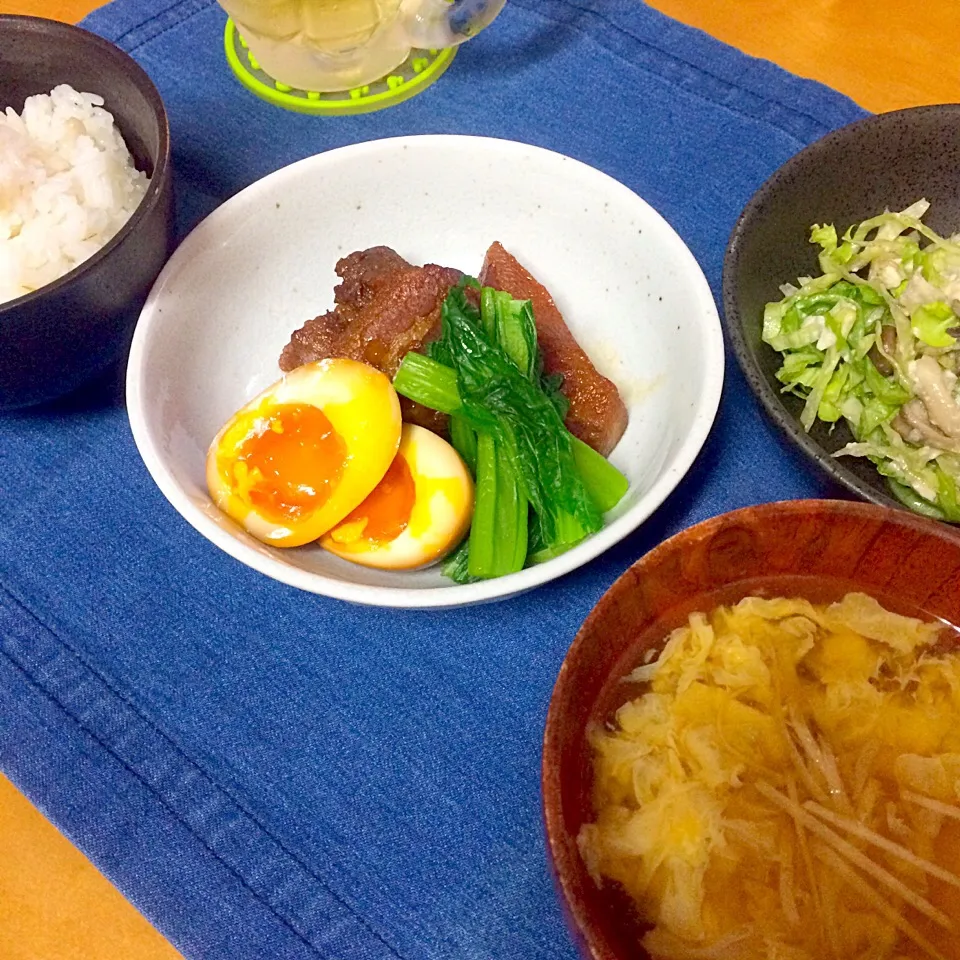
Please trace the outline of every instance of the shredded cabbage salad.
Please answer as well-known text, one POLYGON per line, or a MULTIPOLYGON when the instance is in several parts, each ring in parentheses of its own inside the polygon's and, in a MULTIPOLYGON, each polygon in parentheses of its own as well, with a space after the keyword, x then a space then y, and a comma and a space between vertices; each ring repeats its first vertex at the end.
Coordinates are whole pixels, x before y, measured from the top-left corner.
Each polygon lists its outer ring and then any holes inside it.
POLYGON ((839 238, 834 225, 813 225, 809 240, 820 247, 819 263, 822 274, 782 285, 783 299, 765 305, 762 338, 785 358, 777 376, 784 390, 805 399, 800 422, 808 432, 816 420, 832 424, 844 420, 855 438, 834 455, 865 457, 874 463, 900 501, 918 513, 960 523, 960 392, 957 387, 960 364, 960 233, 945 239, 921 222, 930 204, 921 199, 901 212, 887 212, 852 226, 839 238))

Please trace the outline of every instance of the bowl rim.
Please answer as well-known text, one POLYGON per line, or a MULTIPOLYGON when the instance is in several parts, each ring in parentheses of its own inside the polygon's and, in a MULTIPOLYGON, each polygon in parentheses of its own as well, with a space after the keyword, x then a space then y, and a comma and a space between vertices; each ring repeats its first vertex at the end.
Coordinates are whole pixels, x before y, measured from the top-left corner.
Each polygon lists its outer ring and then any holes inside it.
POLYGON ((548 858, 560 899, 573 934, 583 943, 591 960, 621 960, 594 933, 589 917, 573 894, 573 880, 569 871, 559 865, 568 861, 576 841, 564 831, 558 728, 564 705, 577 692, 571 679, 571 661, 588 642, 587 635, 612 599, 627 583, 636 583, 645 569, 655 566, 683 545, 712 538, 725 528, 738 525, 745 516, 761 520, 770 515, 809 517, 812 509, 828 515, 842 515, 867 521, 885 520, 923 536, 948 541, 954 549, 960 548, 960 532, 949 526, 905 510, 893 510, 884 505, 851 500, 809 498, 800 500, 775 501, 743 507, 709 518, 678 532, 655 546, 629 567, 601 596, 582 622, 564 656, 550 697, 543 730, 540 779, 542 820, 548 858))
POLYGON ((960 123, 960 102, 909 107, 868 116, 833 130, 804 147, 781 164, 761 185, 742 209, 730 234, 723 259, 721 298, 725 323, 738 364, 752 392, 768 417, 823 473, 855 494, 874 504, 913 513, 892 494, 867 484, 821 446, 783 406, 778 392, 774 390, 753 361, 744 332, 744 318, 739 309, 734 290, 733 262, 737 260, 749 223, 783 179, 814 156, 826 152, 861 130, 894 124, 905 115, 954 114, 960 123))
MULTIPOLYGON (((0 323, 5 315, 59 291, 91 272, 133 233, 142 221, 151 215, 162 199, 171 169, 171 140, 168 114, 158 90, 146 71, 127 53, 116 45, 94 33, 76 25, 40 17, 0 13, 0 35, 8 25, 25 27, 36 34, 43 35, 80 37, 90 46, 92 54, 104 57, 118 65, 129 76, 151 106, 158 124, 158 149, 153 171, 146 192, 137 207, 123 226, 105 245, 65 274, 33 291, 11 300, 0 303, 0 323)), ((104 108, 113 115, 105 101, 104 108)))
POLYGON ((428 148, 432 144, 461 144, 472 151, 485 148, 532 153, 574 165, 583 176, 601 179, 637 202, 675 238, 679 256, 686 262, 688 281, 702 302, 700 342, 704 351, 704 376, 690 430, 683 438, 668 469, 661 472, 637 504, 582 543, 557 558, 510 575, 473 584, 414 588, 359 584, 286 564, 241 542, 198 509, 172 475, 153 439, 148 414, 149 398, 144 395, 143 380, 149 338, 158 322, 155 304, 166 279, 179 267, 176 253, 161 272, 143 308, 133 338, 127 370, 127 410, 134 439, 146 467, 169 503, 202 535, 232 557, 271 578, 306 591, 363 605, 415 609, 456 607, 499 600, 530 590, 588 563, 638 527, 656 511, 691 468, 713 426, 719 406, 724 378, 724 344, 717 304, 700 265, 685 242, 664 217, 629 187, 595 167, 546 148, 511 140, 466 135, 424 134, 361 141, 307 157, 281 168, 250 184, 216 209, 194 229, 207 232, 232 215, 233 203, 250 202, 273 178, 295 177, 311 167, 411 147, 428 148))

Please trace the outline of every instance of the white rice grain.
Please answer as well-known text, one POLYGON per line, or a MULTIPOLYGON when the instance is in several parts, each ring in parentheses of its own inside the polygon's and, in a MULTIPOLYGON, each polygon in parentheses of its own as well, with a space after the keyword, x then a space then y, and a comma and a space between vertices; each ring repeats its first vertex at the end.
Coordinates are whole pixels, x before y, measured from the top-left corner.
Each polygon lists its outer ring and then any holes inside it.
POLYGON ((89 93, 80 93, 67 85, 59 85, 51 93, 29 97, 19 115, 9 106, 0 116, 0 303, 25 295, 61 277, 98 251, 122 228, 142 200, 149 181, 136 167, 110 113, 103 109, 103 97, 89 93))

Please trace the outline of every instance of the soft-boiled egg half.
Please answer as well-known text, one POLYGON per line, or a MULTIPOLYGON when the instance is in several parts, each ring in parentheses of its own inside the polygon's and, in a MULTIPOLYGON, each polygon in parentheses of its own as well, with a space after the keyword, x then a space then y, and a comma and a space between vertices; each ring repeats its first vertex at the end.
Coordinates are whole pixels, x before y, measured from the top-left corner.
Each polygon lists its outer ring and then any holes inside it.
POLYGON ((321 546, 340 557, 363 565, 387 569, 415 569, 439 560, 459 544, 471 524, 474 499, 473 481, 464 463, 450 444, 429 430, 404 423, 399 450, 381 482, 364 501, 320 540, 321 546))
POLYGON ((216 505, 258 539, 275 546, 292 547, 314 541, 348 516, 376 488, 393 462, 400 443, 402 422, 398 398, 389 379, 374 367, 349 359, 327 359, 303 365, 285 376, 237 412, 215 437, 208 451, 206 472, 208 488, 216 505))

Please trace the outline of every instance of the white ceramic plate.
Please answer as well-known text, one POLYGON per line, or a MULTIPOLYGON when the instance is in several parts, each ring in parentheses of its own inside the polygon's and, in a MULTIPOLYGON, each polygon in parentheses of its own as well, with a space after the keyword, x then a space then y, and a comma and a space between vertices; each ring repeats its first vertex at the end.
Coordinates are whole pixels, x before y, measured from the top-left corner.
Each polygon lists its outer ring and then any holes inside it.
POLYGON ((579 161, 521 143, 463 136, 419 136, 360 143, 309 158, 267 176, 224 203, 185 239, 158 279, 140 316, 128 364, 127 401, 132 432, 147 468, 172 505, 205 537, 243 563, 295 587, 353 602, 394 607, 454 606, 503 598, 534 587, 583 565, 628 534, 653 513, 689 469, 713 423, 721 392, 725 359, 719 318, 708 284, 689 249, 654 209, 625 186, 579 161), (283 551, 257 542, 212 506, 204 481, 205 454, 212 437, 233 412, 280 376, 277 359, 294 328, 332 307, 336 260, 355 250, 385 243, 413 263, 438 262, 476 275, 488 244, 498 239, 551 291, 575 336, 600 370, 617 384, 629 409, 629 426, 611 458, 630 480, 630 489, 600 532, 556 559, 500 579, 455 586, 435 567, 409 573, 378 571, 348 563, 312 546, 283 551))

